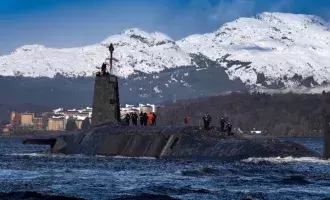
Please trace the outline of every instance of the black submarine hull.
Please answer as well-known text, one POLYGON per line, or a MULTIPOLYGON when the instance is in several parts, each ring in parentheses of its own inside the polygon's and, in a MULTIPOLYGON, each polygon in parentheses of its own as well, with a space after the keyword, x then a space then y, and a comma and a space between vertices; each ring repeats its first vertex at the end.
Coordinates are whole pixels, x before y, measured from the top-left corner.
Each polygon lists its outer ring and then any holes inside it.
POLYGON ((92 155, 113 156, 136 157, 173 158, 220 158, 225 160, 242 159, 252 157, 286 157, 290 156, 295 157, 319 157, 320 155, 297 143, 281 141, 277 139, 258 139, 253 137, 248 139, 242 136, 228 136, 216 129, 206 131, 196 127, 136 127, 114 126, 105 125, 93 128, 89 130, 47 139, 27 139, 22 142, 25 144, 30 144, 51 145, 51 153, 60 154, 79 154, 92 155))

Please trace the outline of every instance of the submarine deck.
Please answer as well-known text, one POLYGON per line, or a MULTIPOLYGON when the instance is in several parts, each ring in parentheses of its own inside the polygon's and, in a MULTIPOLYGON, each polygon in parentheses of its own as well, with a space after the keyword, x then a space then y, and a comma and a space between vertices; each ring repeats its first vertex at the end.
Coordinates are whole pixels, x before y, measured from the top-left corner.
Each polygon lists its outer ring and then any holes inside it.
POLYGON ((22 143, 29 144, 46 144, 51 145, 53 153, 116 156, 139 157, 154 157, 158 158, 171 157, 184 157, 227 158, 267 157, 288 156, 300 157, 311 156, 319 156, 315 153, 301 145, 291 142, 285 142, 272 138, 248 138, 243 135, 234 135, 228 136, 226 132, 221 132, 220 128, 216 127, 206 130, 199 127, 187 126, 174 127, 164 126, 149 126, 145 127, 137 126, 102 125, 89 129, 91 130, 77 132, 70 135, 65 135, 55 138, 49 138, 47 141, 38 139, 27 139, 22 143))

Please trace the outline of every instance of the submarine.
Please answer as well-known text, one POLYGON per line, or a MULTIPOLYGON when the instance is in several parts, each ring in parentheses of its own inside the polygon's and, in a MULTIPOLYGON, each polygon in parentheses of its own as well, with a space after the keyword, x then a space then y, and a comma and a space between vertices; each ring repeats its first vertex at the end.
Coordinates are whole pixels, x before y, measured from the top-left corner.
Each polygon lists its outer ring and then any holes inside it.
MULTIPOLYGON (((28 144, 49 145, 53 154, 76 154, 91 155, 112 156, 135 157, 172 158, 214 158, 224 160, 228 160, 243 159, 251 157, 322 157, 319 153, 315 152, 300 144, 273 138, 260 138, 235 134, 230 136, 215 127, 210 130, 206 130, 193 126, 180 126, 176 127, 172 126, 125 126, 120 123, 120 111, 118 77, 103 70, 95 76, 92 121, 92 125, 90 129, 48 138, 31 138, 23 140, 23 144, 28 144)), ((330 117, 325 117, 326 121, 324 131, 325 136, 324 149, 324 158, 330 158, 330 117)), ((109 47, 110 55, 110 72, 112 68, 112 57, 114 49, 112 43, 109 47)))

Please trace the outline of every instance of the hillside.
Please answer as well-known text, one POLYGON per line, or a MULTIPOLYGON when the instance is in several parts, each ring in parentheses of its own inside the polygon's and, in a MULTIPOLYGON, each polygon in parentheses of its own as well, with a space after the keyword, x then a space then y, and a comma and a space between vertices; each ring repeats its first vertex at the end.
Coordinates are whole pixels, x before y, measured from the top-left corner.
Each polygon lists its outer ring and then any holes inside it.
POLYGON ((309 87, 320 84, 329 83, 330 77, 329 57, 330 49, 330 38, 329 23, 315 16, 278 13, 263 13, 252 18, 241 18, 224 25, 218 30, 212 33, 201 35, 194 35, 181 40, 177 43, 182 49, 189 53, 204 55, 210 59, 218 62, 225 68, 227 73, 231 79, 238 78, 248 85, 252 85, 259 84, 270 88, 295 87, 302 85, 309 87))
POLYGON ((220 118, 225 117, 232 123, 234 128, 239 128, 243 131, 248 132, 256 128, 256 130, 262 130, 266 135, 285 136, 299 136, 318 137, 323 135, 323 117, 325 112, 330 112, 330 93, 323 94, 295 94, 291 93, 281 94, 274 94, 274 95, 258 93, 251 94, 247 93, 233 93, 229 94, 202 98, 195 100, 187 100, 179 101, 174 104, 168 104, 158 110, 158 124, 175 125, 183 125, 183 121, 186 116, 191 116, 190 125, 203 125, 200 121, 205 113, 209 112, 212 118, 212 126, 220 126, 220 118))

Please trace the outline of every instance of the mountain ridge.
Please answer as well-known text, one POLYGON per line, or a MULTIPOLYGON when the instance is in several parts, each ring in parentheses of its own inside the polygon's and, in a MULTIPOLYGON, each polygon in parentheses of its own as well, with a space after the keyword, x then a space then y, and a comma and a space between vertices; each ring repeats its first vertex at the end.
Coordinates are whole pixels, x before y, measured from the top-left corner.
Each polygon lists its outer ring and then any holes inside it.
POLYGON ((230 80, 238 79, 248 86, 271 88, 294 88, 302 85, 309 87, 330 83, 330 67, 326 65, 330 60, 327 56, 330 52, 330 38, 329 23, 317 16, 282 13, 271 13, 265 12, 250 18, 240 18, 232 22, 226 23, 217 30, 211 33, 192 35, 177 41, 162 33, 158 32, 149 33, 137 28, 130 29, 123 31, 119 34, 111 36, 99 43, 83 47, 58 49, 48 48, 42 45, 28 45, 18 48, 9 55, 0 56, 0 76, 48 77, 52 78, 59 74, 66 77, 93 76, 99 66, 110 56, 106 47, 110 42, 115 45, 113 73, 123 78, 142 73, 150 74, 157 73, 170 69, 193 66, 200 70, 208 68, 208 62, 196 62, 196 56, 199 60, 208 59, 224 69, 230 80))
POLYGON ((290 87, 297 87, 301 82, 294 79, 305 79, 309 77, 313 77, 314 83, 321 84, 324 82, 329 82, 329 67, 325 65, 330 61, 327 57, 330 49, 330 39, 329 24, 320 18, 312 15, 282 14, 284 13, 263 13, 251 18, 240 18, 234 22, 226 23, 218 30, 212 33, 190 36, 179 41, 179 45, 189 53, 202 54, 212 60, 218 60, 227 71, 230 78, 239 78, 245 83, 249 85, 258 84, 266 86, 281 81, 283 86, 290 87), (227 66, 227 62, 222 62, 223 58, 230 60, 237 60, 243 62, 252 62, 246 65, 234 65, 227 66), (258 76, 266 80, 258 80, 258 76))

